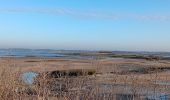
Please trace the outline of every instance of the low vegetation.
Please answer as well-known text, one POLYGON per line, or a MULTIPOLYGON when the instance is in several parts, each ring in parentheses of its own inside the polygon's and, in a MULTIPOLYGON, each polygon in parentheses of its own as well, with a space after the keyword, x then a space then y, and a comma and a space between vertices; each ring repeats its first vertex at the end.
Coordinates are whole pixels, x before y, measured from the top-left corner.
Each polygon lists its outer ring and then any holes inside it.
POLYGON ((75 56, 88 56, 103 57, 118 58, 123 58, 138 59, 142 59, 151 60, 149 61, 164 59, 159 56, 150 56, 140 55, 126 54, 115 54, 111 52, 99 52, 97 53, 72 53, 66 54, 64 55, 75 56))
MULTIPOLYGON (((160 94, 165 94, 164 98, 168 98, 167 94, 169 92, 168 88, 170 88, 169 83, 170 79, 168 78, 169 74, 163 73, 170 70, 170 66, 164 66, 160 65, 154 66, 146 66, 142 65, 138 66, 133 63, 124 65, 123 64, 123 68, 121 64, 119 65, 108 65, 111 67, 106 67, 106 65, 102 66, 103 64, 97 61, 95 62, 90 62, 95 65, 94 69, 72 69, 44 71, 38 72, 38 76, 34 77, 34 82, 31 84, 26 83, 21 79, 21 75, 25 72, 17 66, 17 69, 13 61, 8 61, 7 64, 1 64, 0 67, 1 68, 0 73, 0 100, 148 100, 161 99, 160 94), (123 69, 127 66, 127 70, 123 69), (131 66, 137 66, 132 68, 131 70, 131 66), (166 83, 160 83, 164 81, 166 83)), ((30 60, 34 63, 40 64, 40 62, 34 62, 34 60, 30 60)), ((26 62, 29 63, 31 62, 26 62)), ((48 62, 43 62, 46 63, 48 62)))

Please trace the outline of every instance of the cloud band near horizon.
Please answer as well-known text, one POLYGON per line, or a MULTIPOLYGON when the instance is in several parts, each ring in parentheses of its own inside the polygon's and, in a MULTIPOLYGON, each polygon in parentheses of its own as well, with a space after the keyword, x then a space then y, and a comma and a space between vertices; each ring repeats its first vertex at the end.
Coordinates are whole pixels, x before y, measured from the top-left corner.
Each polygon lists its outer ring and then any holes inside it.
POLYGON ((0 8, 0 13, 30 13, 45 14, 62 15, 71 16, 81 18, 86 18, 84 19, 89 18, 98 19, 115 20, 120 20, 127 19, 138 20, 155 21, 170 21, 170 16, 169 12, 168 14, 145 14, 129 13, 120 13, 122 12, 118 13, 108 12, 108 13, 96 11, 81 11, 69 9, 57 8, 50 9, 48 8, 0 8))

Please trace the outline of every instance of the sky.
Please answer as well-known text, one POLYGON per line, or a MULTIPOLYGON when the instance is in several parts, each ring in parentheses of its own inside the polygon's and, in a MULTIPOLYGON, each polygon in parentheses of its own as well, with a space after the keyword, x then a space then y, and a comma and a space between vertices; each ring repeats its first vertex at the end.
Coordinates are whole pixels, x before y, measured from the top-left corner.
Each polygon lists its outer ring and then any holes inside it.
POLYGON ((170 51, 170 45, 169 47, 170 39, 170 0, 0 0, 0 48, 22 48, 45 49, 54 49, 89 50, 112 50, 135 51, 170 51))

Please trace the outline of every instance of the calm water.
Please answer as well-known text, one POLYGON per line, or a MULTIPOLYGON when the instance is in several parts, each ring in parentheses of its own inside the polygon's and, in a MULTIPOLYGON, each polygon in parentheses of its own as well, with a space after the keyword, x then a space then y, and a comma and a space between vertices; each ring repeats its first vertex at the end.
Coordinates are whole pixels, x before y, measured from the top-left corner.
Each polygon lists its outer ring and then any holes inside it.
POLYGON ((27 73, 23 73, 21 76, 22 79, 25 83, 30 85, 34 83, 34 79, 36 78, 38 74, 34 72, 25 72, 27 73))
POLYGON ((64 54, 69 53, 74 53, 89 52, 93 52, 91 51, 86 51, 70 50, 58 50, 42 49, 0 49, 0 57, 37 57, 52 58, 75 58, 79 59, 88 58, 92 58, 94 57, 89 57, 73 56, 67 56, 64 54))
MULTIPOLYGON (((53 58, 70 58, 85 59, 95 59, 100 57, 88 56, 84 57, 80 56, 67 56, 64 54, 69 53, 87 53, 98 52, 96 51, 91 51, 75 50, 59 50, 43 49, 0 49, 0 57, 38 57, 53 58)), ((170 52, 135 52, 119 51, 111 51, 116 54, 117 53, 125 54, 123 53, 128 54, 132 54, 147 55, 152 55, 166 57, 170 57, 170 52)), ((110 58, 108 57, 102 57, 105 58, 110 58)))

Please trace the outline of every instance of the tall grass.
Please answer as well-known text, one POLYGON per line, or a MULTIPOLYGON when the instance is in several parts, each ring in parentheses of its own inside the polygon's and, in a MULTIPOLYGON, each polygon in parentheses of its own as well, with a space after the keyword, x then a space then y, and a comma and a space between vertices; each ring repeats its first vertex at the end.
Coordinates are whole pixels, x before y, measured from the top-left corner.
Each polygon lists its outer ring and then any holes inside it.
MULTIPOLYGON (((101 61, 91 62, 95 69, 96 67, 96 72, 93 70, 87 71, 85 76, 81 74, 80 70, 70 70, 69 74, 67 74, 75 77, 65 76, 55 78, 51 78, 49 77, 49 73, 43 72, 39 74, 41 74, 40 76, 36 78, 35 83, 31 85, 25 84, 21 79, 22 70, 15 66, 15 62, 11 61, 11 59, 10 59, 5 63, 1 63, 0 66, 0 100, 142 100, 146 99, 140 97, 143 96, 143 90, 144 87, 148 91, 148 95, 150 95, 149 91, 153 90, 154 95, 153 99, 157 99, 157 93, 160 89, 164 88, 164 90, 168 90, 169 86, 168 85, 164 85, 163 87, 158 84, 157 85, 157 81, 161 80, 159 72, 160 68, 154 68, 154 73, 150 71, 146 75, 146 79, 150 79, 145 82, 141 81, 143 74, 126 72, 128 73, 122 73, 118 72, 119 68, 118 67, 120 66, 116 65, 112 65, 110 66, 114 68, 106 69, 105 70, 105 65, 102 65, 101 61), (76 74, 74 73, 79 73, 77 76, 73 76, 76 74), (141 85, 144 83, 146 85, 141 85), (80 73, 82 76, 79 76, 80 73)), ((168 76, 166 76, 164 81, 168 81, 168 76)), ((84 72, 86 70, 80 69, 84 72)), ((153 72, 153 68, 151 66, 152 70, 153 72)), ((147 98, 146 94, 144 94, 147 98)), ((43 66, 42 64, 39 65, 43 66)))
POLYGON ((15 80, 18 78, 18 74, 17 70, 15 73, 12 67, 10 67, 10 64, 1 64, 0 67, 1 71, 0 69, 0 99, 3 100, 11 100, 17 97, 18 95, 15 91, 15 90, 17 86, 21 86, 18 81, 19 80, 15 80))

